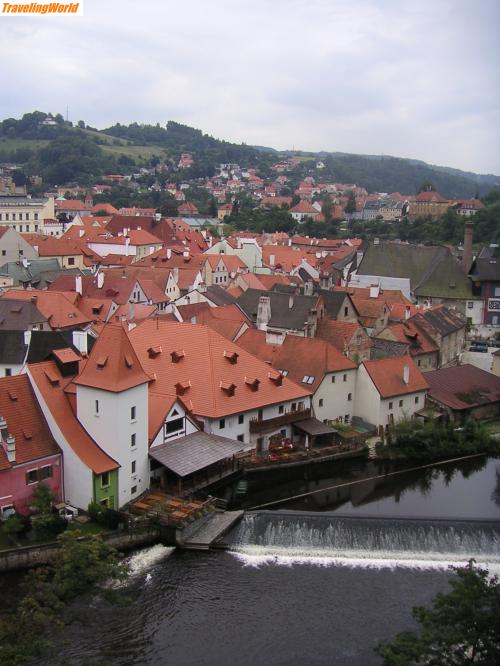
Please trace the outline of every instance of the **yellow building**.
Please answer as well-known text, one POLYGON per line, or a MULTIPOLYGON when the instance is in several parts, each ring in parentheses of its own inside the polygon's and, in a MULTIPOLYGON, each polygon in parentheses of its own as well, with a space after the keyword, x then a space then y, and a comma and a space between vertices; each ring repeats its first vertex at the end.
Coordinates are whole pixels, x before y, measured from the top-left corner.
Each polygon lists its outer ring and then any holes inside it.
POLYGON ((38 233, 43 231, 43 221, 46 219, 53 219, 55 215, 53 197, 43 198, 33 198, 28 195, 0 195, 0 226, 6 226, 11 227, 20 232, 38 233))
POLYGON ((414 201, 411 201, 409 207, 409 216, 412 220, 418 217, 430 217, 433 219, 437 219, 446 213, 451 204, 451 202, 445 199, 438 193, 434 191, 425 191, 420 193, 416 196, 414 201))

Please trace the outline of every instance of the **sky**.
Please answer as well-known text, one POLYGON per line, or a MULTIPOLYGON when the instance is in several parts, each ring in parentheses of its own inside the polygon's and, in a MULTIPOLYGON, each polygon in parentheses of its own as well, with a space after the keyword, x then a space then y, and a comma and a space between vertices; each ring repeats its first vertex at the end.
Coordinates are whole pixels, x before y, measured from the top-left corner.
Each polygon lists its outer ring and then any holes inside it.
POLYGON ((83 0, 84 16, 0 17, 0 47, 1 77, 0 118, 15 117, 34 110, 68 113, 71 121, 81 120, 101 129, 118 122, 166 123, 170 119, 198 128, 217 138, 282 149, 319 150, 392 155, 483 173, 500 173, 500 0, 210 0, 83 0))

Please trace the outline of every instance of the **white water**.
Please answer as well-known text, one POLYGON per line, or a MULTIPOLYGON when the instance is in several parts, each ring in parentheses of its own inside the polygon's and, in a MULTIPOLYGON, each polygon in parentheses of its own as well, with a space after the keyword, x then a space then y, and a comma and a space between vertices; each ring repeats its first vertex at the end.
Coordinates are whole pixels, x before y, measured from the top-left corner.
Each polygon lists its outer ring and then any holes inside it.
MULTIPOLYGON (((145 582, 151 582, 153 574, 151 572, 152 567, 159 562, 170 555, 176 549, 172 547, 167 547, 160 544, 156 544, 143 550, 141 550, 126 558, 123 562, 128 566, 129 578, 136 578, 144 574, 145 582)), ((129 581, 127 580, 122 584, 125 584, 129 581)))
MULTIPOLYGON (((295 565, 308 565, 324 567, 340 566, 350 568, 378 569, 387 568, 391 569, 404 568, 423 570, 446 570, 451 566, 464 566, 472 556, 458 559, 454 553, 427 553, 425 558, 419 553, 408 552, 404 553, 384 552, 363 553, 356 551, 335 553, 330 550, 325 551, 317 550, 306 551, 299 549, 256 546, 242 546, 228 552, 234 557, 241 562, 244 566, 258 568, 271 565, 276 566, 291 567, 295 565)), ((493 574, 500 574, 500 556, 486 559, 479 557, 475 557, 477 564, 487 569, 493 574)))
POLYGON ((246 566, 259 567, 267 565, 290 566, 298 564, 371 568, 393 568, 432 569, 445 570, 451 566, 461 566, 473 557, 478 564, 495 573, 500 573, 500 526, 483 522, 431 521, 380 519, 372 520, 334 517, 325 515, 294 515, 261 513, 246 516, 238 528, 229 536, 228 543, 231 554, 246 566))

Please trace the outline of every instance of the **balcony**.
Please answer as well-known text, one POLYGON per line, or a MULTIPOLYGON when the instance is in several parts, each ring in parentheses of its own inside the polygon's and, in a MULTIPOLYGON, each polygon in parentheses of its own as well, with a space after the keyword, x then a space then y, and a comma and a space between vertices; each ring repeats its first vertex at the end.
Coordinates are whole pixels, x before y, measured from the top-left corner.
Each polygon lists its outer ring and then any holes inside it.
POLYGON ((292 411, 286 411, 285 413, 273 418, 265 419, 260 419, 254 418, 249 421, 249 427, 250 433, 262 433, 275 430, 283 426, 310 418, 311 418, 311 408, 292 411))

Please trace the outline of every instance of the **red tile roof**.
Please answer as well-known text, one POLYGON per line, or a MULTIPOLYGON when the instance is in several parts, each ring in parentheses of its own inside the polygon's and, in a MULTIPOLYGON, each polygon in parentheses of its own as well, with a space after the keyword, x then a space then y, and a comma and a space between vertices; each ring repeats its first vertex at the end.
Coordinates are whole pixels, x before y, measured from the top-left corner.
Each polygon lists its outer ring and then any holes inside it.
POLYGON ((357 322, 353 323, 339 320, 323 319, 318 323, 317 332, 317 337, 325 340, 332 344, 339 352, 344 353, 346 349, 353 340, 354 336, 362 336, 370 347, 372 345, 369 337, 361 325, 357 322))
MULTIPOLYGON (((18 376, 0 378, 0 414, 6 421, 7 431, 15 437, 16 453, 15 464, 22 464, 48 456, 61 453, 50 431, 36 398, 27 375, 23 374, 18 376)), ((9 468, 14 465, 9 464, 5 451, 0 443, 0 470, 9 468)))
POLYGON ((76 417, 71 407, 68 396, 65 390, 71 382, 71 378, 63 378, 55 362, 50 360, 42 363, 28 365, 28 372, 31 377, 36 391, 40 393, 42 399, 54 420, 56 425, 78 458, 96 474, 100 474, 118 468, 119 464, 101 449, 85 430, 76 417))
POLYGON ((409 356, 401 356, 403 357, 385 358, 377 360, 366 361, 362 362, 370 377, 382 398, 387 398, 426 390, 430 387, 423 375, 409 356), (404 366, 409 366, 409 381, 407 385, 403 379, 404 366))
POLYGON ((310 395, 309 391, 296 385, 285 378, 281 386, 276 386, 269 377, 270 369, 268 365, 204 325, 165 322, 159 319, 145 321, 128 333, 130 340, 145 371, 156 378, 149 387, 152 392, 173 395, 177 382, 191 382, 190 388, 183 396, 183 401, 195 415, 216 418, 261 407, 310 395), (221 383, 235 384, 236 390, 231 397, 221 389, 221 383), (250 390, 246 381, 249 377, 260 379, 258 391, 250 390), (148 353, 152 339, 161 349, 162 353, 154 357, 148 353), (239 356, 236 363, 231 363, 227 357, 235 351, 239 356))
POLYGON ((89 386, 112 392, 119 392, 148 382, 152 379, 143 368, 124 328, 121 324, 110 324, 104 326, 96 342, 82 371, 73 382, 78 385, 89 386))
POLYGON ((355 369, 357 365, 338 351, 335 347, 324 340, 316 338, 307 338, 290 335, 286 335, 282 345, 266 344, 266 332, 253 329, 249 329, 237 340, 237 344, 259 358, 271 364, 274 369, 288 371, 287 377, 300 385, 305 376, 314 377, 313 383, 308 385, 312 390, 316 390, 323 380, 326 373, 355 369))
MULTIPOLYGON (((59 329, 83 327, 92 321, 76 307, 68 296, 61 292, 45 290, 33 290, 11 289, 3 294, 0 298, 6 298, 33 302, 39 310, 48 321, 52 329, 59 329)), ((74 276, 72 278, 74 282, 74 276)))

